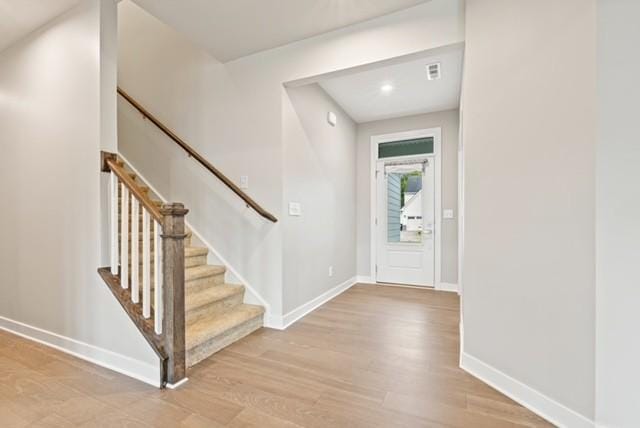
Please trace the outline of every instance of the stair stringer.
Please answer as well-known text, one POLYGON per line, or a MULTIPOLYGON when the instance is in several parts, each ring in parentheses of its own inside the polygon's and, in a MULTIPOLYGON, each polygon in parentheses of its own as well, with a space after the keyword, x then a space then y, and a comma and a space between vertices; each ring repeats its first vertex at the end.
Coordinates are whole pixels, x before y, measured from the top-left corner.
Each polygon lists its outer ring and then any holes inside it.
MULTIPOLYGON (((226 267, 225 282, 241 285, 245 286, 245 303, 259 305, 265 307, 264 322, 264 327, 279 328, 278 323, 274 322, 274 318, 271 306, 239 272, 236 268, 225 259, 218 250, 209 243, 185 218, 185 224, 199 244, 205 247, 209 250, 208 257, 208 263, 215 265, 223 265, 226 267)), ((118 157, 124 161, 129 169, 137 175, 157 198, 166 203, 169 200, 157 190, 132 164, 127 158, 118 152, 118 157)))

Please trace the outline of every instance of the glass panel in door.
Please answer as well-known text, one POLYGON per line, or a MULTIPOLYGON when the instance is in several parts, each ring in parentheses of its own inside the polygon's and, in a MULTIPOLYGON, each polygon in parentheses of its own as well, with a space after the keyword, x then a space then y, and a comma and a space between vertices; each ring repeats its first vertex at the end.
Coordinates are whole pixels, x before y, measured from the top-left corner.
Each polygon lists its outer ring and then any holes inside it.
POLYGON ((387 176, 387 243, 421 243, 423 227, 423 201, 422 197, 423 175, 423 164, 415 164, 411 165, 388 165, 385 172, 387 176))

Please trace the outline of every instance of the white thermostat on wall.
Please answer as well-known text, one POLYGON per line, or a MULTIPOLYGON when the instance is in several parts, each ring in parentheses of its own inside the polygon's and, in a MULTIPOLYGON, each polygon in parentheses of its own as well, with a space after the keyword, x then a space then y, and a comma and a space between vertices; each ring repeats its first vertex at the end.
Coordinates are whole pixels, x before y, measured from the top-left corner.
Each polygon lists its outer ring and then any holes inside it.
POLYGON ((335 113, 333 112, 328 112, 327 117, 327 121, 330 125, 335 127, 337 124, 337 117, 335 113))

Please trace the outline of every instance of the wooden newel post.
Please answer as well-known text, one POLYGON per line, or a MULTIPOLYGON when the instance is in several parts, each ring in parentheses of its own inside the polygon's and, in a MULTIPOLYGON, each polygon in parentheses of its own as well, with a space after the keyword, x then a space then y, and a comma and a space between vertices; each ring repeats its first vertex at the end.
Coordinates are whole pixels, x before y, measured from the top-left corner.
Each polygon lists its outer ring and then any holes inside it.
POLYGON ((163 204, 160 210, 163 217, 162 232, 163 286, 163 303, 164 308, 163 325, 165 351, 169 357, 166 372, 166 381, 171 384, 175 384, 186 378, 185 307, 185 246, 184 242, 186 235, 184 218, 188 211, 181 203, 163 204))

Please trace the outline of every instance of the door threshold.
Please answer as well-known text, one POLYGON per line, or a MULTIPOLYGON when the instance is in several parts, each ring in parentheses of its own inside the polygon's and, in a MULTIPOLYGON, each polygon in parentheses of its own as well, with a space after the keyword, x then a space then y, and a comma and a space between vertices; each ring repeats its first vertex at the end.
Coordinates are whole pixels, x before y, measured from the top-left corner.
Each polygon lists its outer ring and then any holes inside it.
POLYGON ((394 287, 409 288, 418 289, 435 290, 435 286, 427 285, 423 285, 423 286, 408 284, 396 283, 378 282, 373 283, 376 285, 394 287))

